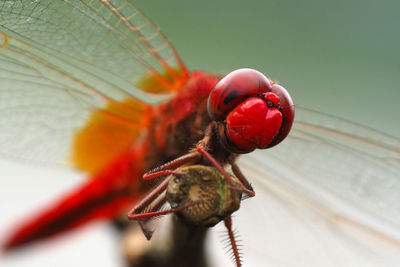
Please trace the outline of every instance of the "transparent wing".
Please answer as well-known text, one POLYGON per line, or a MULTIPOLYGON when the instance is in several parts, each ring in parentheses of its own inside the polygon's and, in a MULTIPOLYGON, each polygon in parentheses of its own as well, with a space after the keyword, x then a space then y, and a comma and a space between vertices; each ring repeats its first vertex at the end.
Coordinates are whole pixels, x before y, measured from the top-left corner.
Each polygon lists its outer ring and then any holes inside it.
POLYGON ((234 222, 242 241, 245 266, 397 266, 400 261, 400 142, 396 139, 375 131, 342 120, 305 110, 297 110, 295 126, 289 138, 276 147, 267 151, 260 151, 244 156, 240 160, 240 167, 256 189, 256 197, 243 202, 240 210, 234 218, 234 222))
POLYGON ((112 119, 119 119, 122 113, 135 113, 134 118, 127 122, 124 116, 122 125, 134 137, 143 125, 140 117, 145 115, 145 107, 140 105, 141 101, 152 103, 161 99, 153 93, 168 93, 179 89, 186 80, 188 73, 171 45, 154 25, 127 1, 120 0, 100 1, 68 1, 56 0, 32 1, 0 1, 0 154, 38 161, 63 162, 67 159, 74 133, 84 125, 94 110, 102 109, 116 102, 124 102, 118 107, 119 111, 106 115, 112 119))

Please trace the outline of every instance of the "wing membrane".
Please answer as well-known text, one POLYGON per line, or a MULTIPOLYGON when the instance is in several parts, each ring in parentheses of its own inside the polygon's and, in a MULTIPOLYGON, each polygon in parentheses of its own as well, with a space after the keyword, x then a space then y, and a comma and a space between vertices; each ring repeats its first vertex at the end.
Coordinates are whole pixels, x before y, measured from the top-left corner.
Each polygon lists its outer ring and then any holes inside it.
MULTIPOLYGON (((378 132, 345 121, 306 110, 298 110, 294 128, 288 139, 275 148, 265 151, 256 152, 241 159, 241 166, 248 178, 254 182, 256 197, 248 201, 240 211, 236 222, 244 241, 249 240, 244 246, 245 261, 262 256, 274 266, 396 266, 400 258, 400 161, 399 140, 378 132), (253 229, 261 229, 254 234, 246 230, 248 224, 253 229), (250 254, 246 258, 246 251, 250 254)), ((250 266, 262 266, 255 263, 250 266)))
POLYGON ((129 94, 134 94, 134 87, 144 75, 151 73, 158 76, 168 89, 175 89, 176 85, 185 80, 188 74, 173 48, 159 30, 152 23, 127 1, 120 0, 106 1, 72 1, 49 0, 45 1, 3 1, 1 12, 1 26, 8 36, 25 43, 29 47, 35 47, 44 53, 55 57, 80 69, 99 79, 103 79, 122 88, 129 94), (165 73, 173 77, 169 80, 165 78, 165 73))
POLYGON ((128 123, 125 115, 121 120, 125 121, 126 132, 130 133, 129 141, 136 136, 144 124, 140 122, 140 113, 145 117, 144 109, 140 102, 154 103, 160 100, 154 93, 167 93, 178 89, 186 80, 188 73, 173 48, 159 30, 153 24, 128 2, 120 0, 106 1, 78 1, 47 0, 43 1, 0 1, 0 153, 19 158, 37 161, 56 162, 64 162, 69 156, 74 134, 85 125, 94 111, 108 107, 113 103, 120 102, 117 114, 105 114, 115 119, 127 110, 131 113, 139 114, 128 123))

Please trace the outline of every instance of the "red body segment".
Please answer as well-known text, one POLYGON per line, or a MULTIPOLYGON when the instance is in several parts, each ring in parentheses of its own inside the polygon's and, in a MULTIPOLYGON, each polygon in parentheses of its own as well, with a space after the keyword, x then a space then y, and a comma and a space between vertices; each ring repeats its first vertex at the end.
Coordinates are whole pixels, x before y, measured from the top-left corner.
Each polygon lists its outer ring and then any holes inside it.
POLYGON ((139 178, 142 172, 143 160, 141 153, 145 148, 143 145, 138 147, 133 151, 122 154, 93 177, 74 191, 66 195, 51 207, 50 209, 43 211, 30 221, 28 221, 13 234, 4 245, 4 249, 9 250, 40 239, 49 237, 79 226, 93 220, 115 218, 133 202, 143 195, 140 189, 141 182, 139 178))
POLYGON ((110 162, 96 173, 84 184, 71 193, 66 195, 62 198, 49 209, 44 211, 35 218, 27 222, 9 237, 7 243, 3 245, 4 249, 9 250, 34 241, 64 232, 94 220, 105 219, 109 220, 126 213, 128 209, 144 195, 154 184, 142 179, 142 175, 147 171, 187 152, 197 141, 203 137, 203 130, 211 122, 206 110, 207 96, 220 78, 206 73, 195 72, 178 95, 169 101, 153 108, 149 109, 151 122, 146 134, 140 138, 128 149, 121 152, 119 156, 110 162))

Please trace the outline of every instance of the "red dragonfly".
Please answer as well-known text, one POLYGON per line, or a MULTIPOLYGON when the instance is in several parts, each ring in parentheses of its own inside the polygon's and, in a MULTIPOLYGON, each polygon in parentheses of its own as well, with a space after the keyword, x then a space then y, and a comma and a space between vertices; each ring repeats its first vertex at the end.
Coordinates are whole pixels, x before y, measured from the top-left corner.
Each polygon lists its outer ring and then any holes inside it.
MULTIPOLYGON (((162 100, 160 94, 177 92, 177 99, 186 99, 183 87, 194 86, 204 76, 205 88, 212 88, 220 77, 203 73, 187 71, 174 50, 156 27, 130 4, 124 1, 65 2, 61 1, 19 2, 4 2, 2 12, 13 17, 1 25, 2 39, 1 61, 8 67, 3 71, 7 87, 1 92, 9 99, 16 99, 17 103, 1 102, 1 106, 11 112, 2 121, 2 152, 24 159, 52 161, 71 160, 76 167, 96 177, 82 186, 80 192, 67 196, 62 204, 53 208, 34 223, 29 223, 9 244, 53 234, 47 230, 39 230, 43 224, 54 224, 53 231, 57 232, 81 225, 93 219, 109 219, 122 213, 136 200, 144 196, 146 188, 130 188, 143 185, 131 180, 153 166, 161 164, 187 152, 187 147, 178 147, 173 143, 178 139, 169 132, 169 123, 178 126, 188 112, 185 105, 174 105, 171 112, 182 117, 165 114, 154 115, 157 109, 149 105, 162 100), (175 151, 170 155, 149 152, 150 148, 137 148, 145 140, 146 146, 171 146, 175 151), (149 143, 147 128, 160 128, 153 131, 159 133, 149 143), (53 26, 64 31, 51 31, 53 26), (164 117, 170 120, 154 121, 164 117), (55 20, 58 24, 45 23, 55 20), (143 193, 132 195, 132 191, 143 193), (61 21, 64 16, 70 20, 61 21), (30 238, 29 233, 36 233, 30 238)), ((398 141, 358 126, 307 111, 301 111, 299 120, 290 139, 269 153, 251 155, 242 164, 251 180, 263 173, 264 179, 254 181, 254 186, 271 192, 271 197, 279 195, 286 207, 294 214, 304 206, 309 208, 303 221, 301 216, 294 218, 305 231, 311 229, 314 222, 306 221, 314 214, 319 214, 327 227, 331 226, 345 236, 348 230, 366 240, 383 247, 381 255, 389 255, 388 259, 394 259, 398 248, 398 219, 395 193, 399 187, 397 176, 399 167, 396 161, 399 155, 398 141), (341 174, 339 166, 346 163, 345 157, 357 158, 353 173, 341 174), (364 196, 370 187, 368 179, 376 179, 377 189, 364 196), (332 200, 344 200, 345 208, 332 200), (335 167, 315 163, 328 161, 335 167), (355 210, 368 218, 354 216, 355 210), (331 180, 340 178, 340 187, 331 180)), ((261 253, 267 253, 272 261, 285 266, 285 255, 279 255, 272 246, 261 253)), ((257 211, 265 222, 277 217, 267 214, 271 211, 281 213, 276 208, 258 207, 257 211)), ((334 246, 333 236, 316 236, 311 237, 328 243, 326 247, 334 246)), ((195 144, 201 135, 191 137, 190 144, 195 144)), ((274 235, 274 231, 267 231, 266 240, 274 235)), ((371 264, 370 257, 364 257, 365 264, 371 264)), ((300 231, 288 231, 289 236, 300 231)), ((263 205, 274 202, 269 198, 263 205)), ((320 227, 321 220, 314 223, 320 227)), ((310 244, 319 244, 311 239, 310 244)), ((186 126, 176 133, 185 131, 186 126)), ((297 239, 304 239, 302 234, 297 239)))

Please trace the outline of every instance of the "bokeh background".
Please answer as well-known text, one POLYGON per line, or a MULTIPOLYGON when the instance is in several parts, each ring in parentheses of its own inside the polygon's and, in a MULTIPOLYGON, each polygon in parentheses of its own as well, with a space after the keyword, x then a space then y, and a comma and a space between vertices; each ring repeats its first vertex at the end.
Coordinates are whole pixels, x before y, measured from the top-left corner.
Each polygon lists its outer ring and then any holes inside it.
POLYGON ((283 84, 291 93, 296 105, 333 114, 363 124, 400 137, 400 103, 400 88, 398 80, 400 73, 400 17, 397 13, 400 9, 400 2, 393 0, 376 1, 372 0, 331 1, 307 0, 303 1, 287 0, 282 1, 276 0, 264 1, 258 0, 242 1, 238 0, 216 1, 182 1, 178 0, 166 1, 137 1, 137 6, 154 21, 169 38, 190 69, 222 73, 227 73, 237 68, 250 67, 257 69, 283 84))
MULTIPOLYGON (((400 2, 395 0, 378 1, 368 0, 346 0, 267 1, 211 0, 195 1, 173 0, 139 0, 133 1, 169 38, 190 70, 203 70, 222 74, 238 68, 249 67, 257 69, 283 84, 291 93, 296 105, 331 114, 372 127, 388 134, 400 137, 400 106, 398 102, 400 98, 399 78, 400 74, 400 15, 400 2)), ((61 193, 73 187, 83 179, 81 174, 33 166, 26 166, 3 159, 0 163, 0 235, 4 235, 9 227, 17 220, 24 220, 24 214, 31 214, 36 208, 44 205, 61 193)), ((117 266, 122 263, 119 257, 118 240, 111 228, 101 223, 80 230, 62 239, 53 240, 48 244, 40 244, 6 258, 0 258, 0 266, 117 266)))

